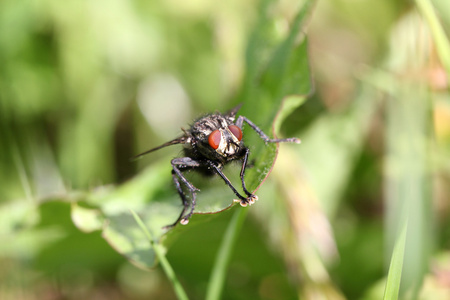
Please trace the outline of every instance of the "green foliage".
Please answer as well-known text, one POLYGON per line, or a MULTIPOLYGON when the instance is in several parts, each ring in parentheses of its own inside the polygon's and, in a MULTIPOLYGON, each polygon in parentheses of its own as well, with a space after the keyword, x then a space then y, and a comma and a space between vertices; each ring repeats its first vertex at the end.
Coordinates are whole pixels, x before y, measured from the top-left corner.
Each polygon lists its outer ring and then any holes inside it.
MULTIPOLYGON (((347 0, 331 1, 283 1, 267 0, 224 2, 198 1, 94 1, 78 0, 0 1, 0 218, 0 293, 2 299, 96 298, 133 299, 317 299, 434 299, 448 299, 446 276, 448 270, 450 147, 450 106, 448 84, 450 6, 445 0, 355 2, 347 0), (162 227, 175 221, 182 207, 170 177, 170 159, 180 155, 180 147, 172 146, 131 163, 130 157, 180 135, 181 129, 205 112, 226 111, 239 103, 244 103, 239 113, 251 119, 269 135, 300 137, 302 145, 266 145, 248 126, 244 126, 244 140, 251 150, 250 167, 246 173, 246 185, 260 197, 256 204, 246 208, 233 204, 234 196, 219 178, 206 179, 191 172, 188 176, 200 189, 196 211, 189 224, 165 232, 162 227)), ((226 175, 238 185, 240 165, 226 167, 226 175)))
MULTIPOLYGON (((98 209, 93 209, 89 215, 85 210, 75 209, 72 217, 77 220, 77 227, 85 230, 102 229, 104 237, 113 248, 138 266, 145 268, 151 267, 156 263, 152 245, 129 213, 130 208, 139 213, 142 217, 144 223, 150 232, 154 242, 160 243, 162 236, 167 233, 162 227, 172 223, 176 219, 180 209, 176 199, 157 199, 156 191, 167 182, 161 180, 167 172, 168 163, 164 163, 159 169, 155 164, 145 172, 119 187, 103 191, 101 197, 86 195, 84 201, 89 205, 98 205, 104 217, 105 226, 97 222, 98 228, 92 228, 92 221, 98 213, 98 209)), ((308 93, 310 89, 306 39, 301 43, 297 43, 295 39, 300 33, 301 24, 308 10, 306 6, 300 12, 294 21, 293 27, 287 38, 275 51, 266 68, 262 68, 261 79, 250 77, 248 81, 255 82, 248 97, 240 100, 243 104, 242 114, 248 111, 250 118, 258 116, 259 119, 270 120, 274 118, 278 107, 286 96, 294 94, 308 93), (251 110, 250 107, 261 107, 266 109, 251 110), (307 84, 301 82, 306 80, 307 84)), ((276 155, 276 146, 259 142, 258 147, 253 148, 250 158, 254 160, 253 166, 245 176, 249 187, 252 191, 263 181, 270 171, 276 155)), ((200 207, 200 213, 207 214, 220 212, 234 205, 232 198, 217 196, 218 192, 212 192, 207 204, 200 207)), ((261 128, 266 131, 270 130, 270 121, 261 128)), ((251 145, 256 142, 255 138, 245 140, 251 145)), ((255 31, 262 31, 259 27, 255 31)), ((251 77, 255 75, 246 74, 251 77)), ((297 101, 297 105, 302 102, 297 101)))

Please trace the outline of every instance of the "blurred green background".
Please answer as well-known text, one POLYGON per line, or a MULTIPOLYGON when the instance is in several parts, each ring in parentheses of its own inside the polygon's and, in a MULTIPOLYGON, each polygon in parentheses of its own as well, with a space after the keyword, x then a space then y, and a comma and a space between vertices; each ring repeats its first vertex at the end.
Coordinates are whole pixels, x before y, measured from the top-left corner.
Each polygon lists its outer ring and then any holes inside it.
MULTIPOLYGON (((178 136, 181 128, 206 112, 230 110, 244 81, 246 47, 265 2, 273 41, 280 41, 287 33, 301 1, 168 1, 2 0, 0 8, 0 299, 175 299, 175 295, 160 266, 144 272, 123 258, 102 238, 100 230, 82 232, 74 225, 73 202, 120 186, 151 166, 161 171, 151 184, 172 190, 169 159, 179 154, 179 148, 158 152, 136 163, 129 157, 178 136)), ((222 299, 381 299, 392 250, 401 221, 409 219, 401 295, 408 299, 417 292, 420 299, 450 299, 450 201, 450 101, 445 57, 450 55, 437 47, 430 24, 414 1, 371 0, 316 1, 302 30, 308 35, 310 68, 315 88, 314 94, 284 120, 280 135, 301 137, 302 145, 282 145, 273 172, 257 193, 261 200, 252 208, 236 244, 222 299)), ((190 225, 180 228, 171 236, 166 255, 191 299, 203 299, 215 255, 232 213, 240 206, 216 215, 195 215, 190 225)), ((447 0, 433 0, 433 4, 446 34, 450 34, 450 5, 447 0)))

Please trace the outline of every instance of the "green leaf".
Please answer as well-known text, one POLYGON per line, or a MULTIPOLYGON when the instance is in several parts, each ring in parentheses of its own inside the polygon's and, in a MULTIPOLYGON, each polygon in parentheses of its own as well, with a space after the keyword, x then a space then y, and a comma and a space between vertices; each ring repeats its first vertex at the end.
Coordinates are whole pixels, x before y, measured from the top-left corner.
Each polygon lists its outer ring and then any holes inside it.
POLYGON ((155 255, 150 242, 131 214, 124 212, 124 213, 108 217, 108 224, 103 231, 103 236, 115 250, 123 255, 135 265, 142 268, 147 268, 155 264, 155 255))
POLYGON ((3 241, 0 246, 0 256, 7 257, 25 259, 29 259, 36 255, 40 251, 49 244, 56 241, 65 235, 64 228, 53 226, 45 226, 37 227, 40 221, 41 217, 34 202, 23 200, 19 200, 0 204, 0 218, 1 222, 0 231, 0 235, 3 241))
MULTIPOLYGON (((239 101, 245 103, 239 113, 247 117, 260 127, 266 133, 276 133, 285 117, 296 108, 302 104, 307 97, 301 97, 312 93, 312 84, 309 70, 308 53, 308 45, 306 37, 302 35, 301 29, 313 1, 307 1, 299 11, 293 21, 289 35, 275 49, 271 49, 273 53, 266 65, 255 67, 256 61, 252 58, 262 56, 261 52, 269 52, 270 46, 261 41, 266 37, 268 17, 269 12, 264 10, 257 28, 250 39, 247 60, 248 70, 239 101), (298 95, 294 97, 286 98, 293 95, 298 95)), ((252 189, 256 189, 264 180, 270 172, 276 158, 277 150, 277 144, 264 144, 251 128, 244 126, 244 133, 246 141, 253 153, 253 157, 258 157, 254 168, 247 172, 246 183, 252 189)), ((262 7, 268 10, 266 0, 262 7)))
POLYGON ((71 211, 71 217, 74 224, 81 230, 88 233, 94 231, 102 229, 104 220, 101 211, 97 209, 93 209, 85 208, 81 206, 76 203, 73 203, 71 211))

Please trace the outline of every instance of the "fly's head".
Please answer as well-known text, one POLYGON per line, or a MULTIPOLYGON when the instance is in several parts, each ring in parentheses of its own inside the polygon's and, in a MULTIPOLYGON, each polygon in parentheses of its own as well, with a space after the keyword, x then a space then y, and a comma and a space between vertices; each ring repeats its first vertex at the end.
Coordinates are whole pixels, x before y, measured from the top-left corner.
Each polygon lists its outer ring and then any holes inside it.
POLYGON ((232 124, 224 128, 220 128, 213 131, 209 134, 208 139, 208 143, 211 148, 215 150, 215 152, 224 157, 232 157, 236 155, 240 152, 241 147, 242 131, 238 126, 232 124))
POLYGON ((216 159, 228 161, 238 157, 243 147, 242 136, 242 132, 240 128, 233 124, 234 116, 227 115, 214 114, 205 117, 197 121, 193 126, 190 133, 199 141, 197 148, 202 155, 210 159, 216 159))

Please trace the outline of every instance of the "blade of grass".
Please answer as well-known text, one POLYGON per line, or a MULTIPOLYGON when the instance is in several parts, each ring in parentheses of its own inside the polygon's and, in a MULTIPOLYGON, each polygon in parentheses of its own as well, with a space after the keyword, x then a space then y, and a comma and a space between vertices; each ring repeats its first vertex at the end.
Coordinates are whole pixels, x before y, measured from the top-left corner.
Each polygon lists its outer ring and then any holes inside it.
POLYGON ((404 259, 407 230, 408 219, 406 218, 402 227, 401 233, 397 238, 393 251, 392 255, 386 283, 384 297, 383 299, 387 300, 398 299, 398 294, 399 294, 403 264, 404 259))
POLYGON ((430 259, 434 243, 433 220, 433 197, 432 193, 433 183, 433 166, 431 158, 434 132, 432 118, 433 105, 431 92, 427 81, 419 81, 397 75, 407 72, 413 68, 423 70, 428 67, 429 34, 424 29, 424 34, 417 34, 423 27, 423 20, 415 11, 404 16, 392 29, 390 46, 391 52, 386 68, 394 77, 385 79, 387 93, 385 97, 385 134, 384 179, 386 242, 387 258, 395 246, 398 238, 397 233, 403 229, 404 219, 410 220, 406 234, 406 242, 402 275, 400 289, 400 293, 408 293, 412 299, 417 299, 430 266, 430 259), (405 218, 398 217, 407 214, 405 218))
POLYGON ((174 271, 165 256, 163 247, 160 244, 153 241, 152 236, 139 216, 132 210, 130 210, 134 218, 147 237, 153 248, 156 256, 157 256, 163 269, 170 281, 174 289, 176 295, 178 299, 183 300, 188 300, 187 294, 185 292, 181 284, 178 280, 176 276, 174 271))
POLYGON ((436 44, 436 48, 440 59, 448 75, 450 75, 450 43, 440 22, 432 5, 431 1, 427 0, 415 0, 416 3, 421 13, 429 24, 434 40, 436 44))
POLYGON ((240 232, 244 221, 248 212, 248 209, 240 209, 238 208, 234 214, 232 219, 228 226, 219 249, 219 251, 216 257, 207 289, 206 300, 219 300, 224 284, 227 268, 229 264, 231 257, 232 251, 236 242, 238 235, 240 232))

